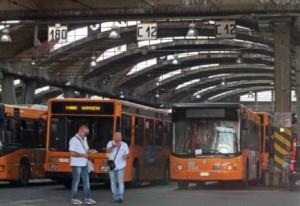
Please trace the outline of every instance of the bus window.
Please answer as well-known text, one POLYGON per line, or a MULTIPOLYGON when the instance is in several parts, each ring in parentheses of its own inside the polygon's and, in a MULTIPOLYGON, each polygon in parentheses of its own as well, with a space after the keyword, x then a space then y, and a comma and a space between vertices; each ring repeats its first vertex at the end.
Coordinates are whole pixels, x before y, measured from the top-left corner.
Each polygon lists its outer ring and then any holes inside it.
POLYGON ((112 138, 113 122, 113 117, 73 117, 56 117, 52 118, 52 123, 51 144, 51 149, 54 150, 67 151, 68 147, 69 139, 75 135, 78 129, 81 124, 87 124, 90 130, 88 139, 91 149, 95 149, 99 151, 105 151, 106 145, 112 138))
POLYGON ((20 125, 20 138, 19 142, 22 146, 24 148, 34 148, 36 144, 36 139, 37 135, 36 131, 34 127, 34 122, 31 120, 21 120, 20 125))
POLYGON ((123 139, 128 145, 128 147, 131 143, 131 130, 132 120, 131 116, 127 115, 122 115, 121 122, 122 120, 121 125, 121 130, 123 139))
POLYGON ((135 122, 135 144, 138 145, 143 145, 144 143, 144 119, 139 117, 136 117, 135 122))
POLYGON ((162 146, 164 135, 163 130, 163 126, 162 122, 158 121, 156 121, 155 124, 154 142, 155 145, 158 146, 162 146))
POLYGON ((154 130, 154 120, 147 119, 145 122, 145 145, 153 145, 154 143, 153 139, 155 138, 153 138, 154 130))

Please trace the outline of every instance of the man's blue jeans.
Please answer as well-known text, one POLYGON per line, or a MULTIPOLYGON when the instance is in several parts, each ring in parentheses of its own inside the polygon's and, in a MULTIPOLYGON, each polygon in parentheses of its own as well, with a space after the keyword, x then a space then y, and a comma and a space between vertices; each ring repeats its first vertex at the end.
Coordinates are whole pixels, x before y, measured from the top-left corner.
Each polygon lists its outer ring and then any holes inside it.
POLYGON ((72 185, 71 198, 74 199, 79 199, 78 191, 78 187, 80 182, 80 178, 81 178, 84 192, 84 196, 86 200, 87 199, 91 198, 90 184, 89 180, 88 167, 86 166, 87 167, 72 166, 72 177, 73 177, 72 181, 72 185))
POLYGON ((115 200, 123 200, 124 198, 124 188, 125 190, 124 183, 124 169, 122 169, 118 170, 110 171, 109 176, 110 174, 111 189, 114 201, 115 200))

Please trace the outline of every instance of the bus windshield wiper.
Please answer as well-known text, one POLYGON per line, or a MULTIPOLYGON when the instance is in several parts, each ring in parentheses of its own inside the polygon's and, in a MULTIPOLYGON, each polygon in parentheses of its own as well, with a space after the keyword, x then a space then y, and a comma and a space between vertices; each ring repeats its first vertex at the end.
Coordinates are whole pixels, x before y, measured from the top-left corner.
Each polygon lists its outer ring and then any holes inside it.
POLYGON ((203 153, 214 154, 224 154, 220 152, 220 151, 212 149, 206 149, 208 150, 203 150, 203 153))

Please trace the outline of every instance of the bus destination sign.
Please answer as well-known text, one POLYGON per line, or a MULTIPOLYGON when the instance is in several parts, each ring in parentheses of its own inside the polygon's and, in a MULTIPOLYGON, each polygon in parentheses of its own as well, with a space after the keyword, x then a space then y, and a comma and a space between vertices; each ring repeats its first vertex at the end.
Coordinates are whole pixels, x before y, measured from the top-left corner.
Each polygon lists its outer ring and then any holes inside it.
POLYGON ((114 114, 114 104, 109 102, 52 102, 51 107, 52 113, 61 114, 101 114, 110 115, 114 114))

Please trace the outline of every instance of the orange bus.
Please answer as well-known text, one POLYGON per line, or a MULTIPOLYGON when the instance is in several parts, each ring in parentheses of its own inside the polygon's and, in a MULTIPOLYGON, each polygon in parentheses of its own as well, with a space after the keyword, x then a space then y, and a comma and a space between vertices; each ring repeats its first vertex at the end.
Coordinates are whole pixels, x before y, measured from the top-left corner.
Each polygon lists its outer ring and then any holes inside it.
POLYGON ((174 105, 172 110, 173 132, 173 139, 172 152, 170 160, 170 176, 172 180, 177 182, 179 188, 187 188, 190 182, 201 183, 209 181, 236 181, 242 183, 243 186, 247 187, 250 180, 259 180, 261 176, 260 129, 260 117, 245 107, 239 104, 229 103, 187 103, 185 104, 178 104, 174 105))
POLYGON ((27 185, 30 179, 39 178, 43 178, 45 174, 44 172, 45 150, 45 127, 47 111, 46 107, 38 106, 17 106, 0 104, 0 180, 4 181, 8 181, 22 185, 27 185))
POLYGON ((129 145, 130 155, 125 172, 125 182, 131 182, 133 186, 138 186, 141 181, 167 180, 168 176, 170 143, 171 139, 169 113, 160 109, 156 109, 140 105, 118 100, 84 99, 53 99, 49 101, 48 109, 47 150, 45 168, 47 177, 62 183, 69 187, 71 178, 71 169, 69 165, 69 160, 68 143, 70 138, 75 135, 80 123, 88 124, 90 129, 90 134, 88 138, 89 144, 91 149, 95 149, 99 152, 94 155, 92 161, 95 169, 91 179, 106 182, 108 181, 108 172, 106 146, 111 139, 114 131, 121 131, 123 135, 123 140, 129 145))
POLYGON ((269 169, 269 158, 270 152, 272 153, 271 149, 272 145, 271 137, 272 137, 271 119, 271 115, 269 113, 265 112, 258 112, 257 114, 260 116, 261 120, 261 137, 262 135, 261 142, 262 161, 262 168, 263 172, 268 171, 269 169))

